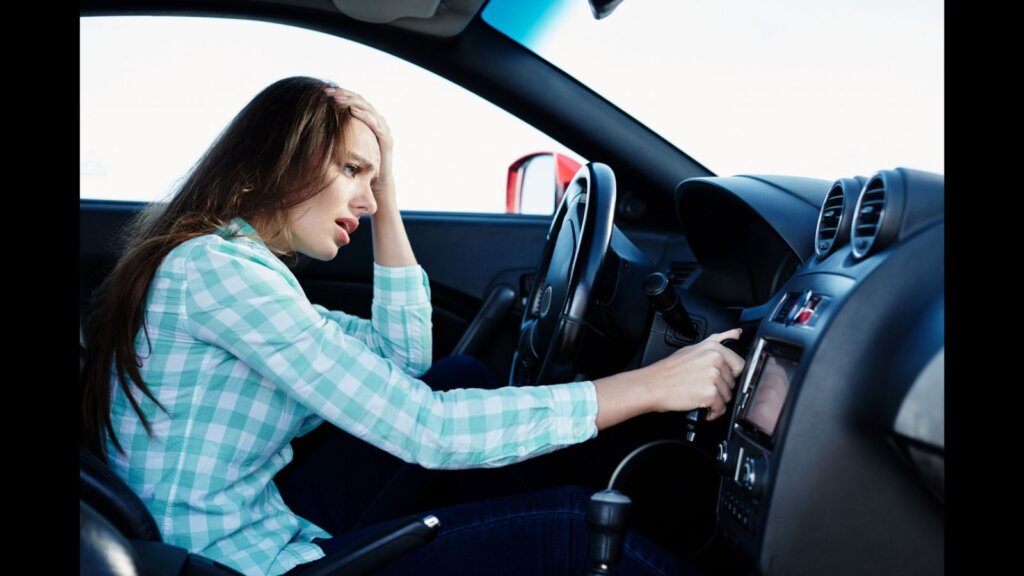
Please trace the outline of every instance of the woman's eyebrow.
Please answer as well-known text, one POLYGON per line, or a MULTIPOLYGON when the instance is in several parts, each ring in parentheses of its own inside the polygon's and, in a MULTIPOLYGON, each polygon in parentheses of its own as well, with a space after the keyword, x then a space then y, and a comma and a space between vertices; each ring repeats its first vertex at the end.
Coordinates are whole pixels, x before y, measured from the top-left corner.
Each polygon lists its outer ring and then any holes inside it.
POLYGON ((371 171, 375 170, 375 164, 369 160, 355 152, 348 152, 347 155, 348 158, 355 161, 361 165, 365 169, 371 171))

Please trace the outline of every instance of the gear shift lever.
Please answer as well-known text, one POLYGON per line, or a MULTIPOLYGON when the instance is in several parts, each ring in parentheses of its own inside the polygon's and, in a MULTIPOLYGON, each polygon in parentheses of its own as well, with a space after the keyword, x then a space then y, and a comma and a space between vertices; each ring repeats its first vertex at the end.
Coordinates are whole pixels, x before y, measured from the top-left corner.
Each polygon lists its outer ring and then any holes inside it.
POLYGON ((588 507, 587 520, 589 529, 588 556, 586 576, 607 576, 616 574, 612 567, 620 559, 626 530, 631 499, 617 490, 604 490, 593 494, 588 507))

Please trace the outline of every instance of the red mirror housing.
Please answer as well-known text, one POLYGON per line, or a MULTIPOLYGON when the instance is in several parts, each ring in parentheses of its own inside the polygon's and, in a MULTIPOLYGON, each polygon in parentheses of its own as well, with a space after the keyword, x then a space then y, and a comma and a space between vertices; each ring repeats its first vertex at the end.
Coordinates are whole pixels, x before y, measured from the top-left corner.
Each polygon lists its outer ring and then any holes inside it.
POLYGON ((542 157, 550 157, 554 159, 555 170, 553 175, 554 183, 553 192, 554 190, 553 206, 557 206, 568 184, 579 169, 581 164, 570 157, 556 152, 536 152, 521 157, 512 163, 508 169, 506 197, 506 213, 513 214, 521 214, 522 193, 525 169, 528 164, 542 157))

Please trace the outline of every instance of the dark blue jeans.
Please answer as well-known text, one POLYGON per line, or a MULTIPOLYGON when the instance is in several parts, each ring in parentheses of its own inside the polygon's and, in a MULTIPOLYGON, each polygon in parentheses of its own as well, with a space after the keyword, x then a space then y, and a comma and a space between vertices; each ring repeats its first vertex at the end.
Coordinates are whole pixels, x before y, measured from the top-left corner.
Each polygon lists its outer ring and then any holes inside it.
MULTIPOLYGON (((435 541, 396 560, 380 573, 385 575, 442 574, 532 575, 537 574, 579 575, 584 570, 588 532, 584 516, 591 491, 580 487, 564 487, 472 502, 436 509, 423 505, 444 474, 404 462, 344 432, 338 431, 279 487, 286 502, 293 511, 336 536, 316 542, 328 556, 378 530, 381 522, 414 513, 434 513, 442 523, 435 541)), ((694 568, 635 532, 629 532, 618 569, 620 574, 696 574, 694 568)), ((488 369, 473 358, 462 355, 438 361, 422 378, 436 390, 473 387, 494 388, 499 386, 488 369)), ((497 494, 507 494, 516 490, 512 484, 494 489, 497 494)), ((289 574, 300 574, 316 563, 297 566, 289 574)), ((507 481, 515 484, 514 474, 507 481)))

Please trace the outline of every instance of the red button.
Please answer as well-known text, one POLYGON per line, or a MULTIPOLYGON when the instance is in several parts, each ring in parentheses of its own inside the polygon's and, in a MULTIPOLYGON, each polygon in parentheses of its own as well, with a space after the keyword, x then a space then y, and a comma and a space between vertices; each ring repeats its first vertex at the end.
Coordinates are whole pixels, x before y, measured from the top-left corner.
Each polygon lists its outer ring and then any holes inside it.
POLYGON ((795 322, 798 325, 805 325, 812 317, 814 313, 813 309, 805 307, 798 312, 795 322))

